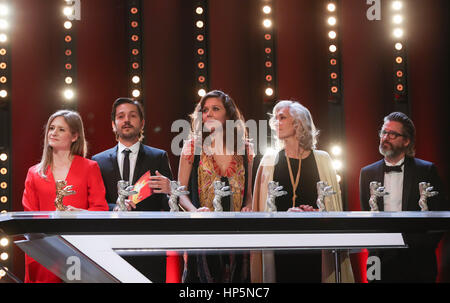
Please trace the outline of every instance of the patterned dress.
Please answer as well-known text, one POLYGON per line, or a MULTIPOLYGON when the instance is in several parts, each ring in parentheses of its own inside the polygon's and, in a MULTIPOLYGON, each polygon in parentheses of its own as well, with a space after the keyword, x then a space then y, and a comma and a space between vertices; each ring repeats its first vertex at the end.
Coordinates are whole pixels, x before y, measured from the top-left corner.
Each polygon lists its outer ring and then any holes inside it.
MULTIPOLYGON (((181 157, 193 165, 191 174, 191 178, 197 176, 196 188, 190 188, 198 192, 198 201, 192 201, 193 204, 200 207, 207 207, 212 211, 214 211, 213 203, 214 195, 213 181, 224 181, 233 193, 230 197, 226 197, 222 198, 222 205, 225 211, 240 211, 244 203, 247 188, 246 167, 244 159, 250 163, 254 159, 247 147, 246 156, 242 155, 234 155, 229 165, 225 171, 221 171, 212 154, 206 151, 202 151, 201 154, 196 156, 194 152, 194 140, 189 140, 184 145, 181 157), (199 157, 197 165, 195 162, 195 157, 199 157)), ((236 253, 227 253, 225 254, 206 254, 190 255, 184 275, 184 282, 200 282, 204 283, 219 282, 249 282, 249 260, 248 254, 236 253)))

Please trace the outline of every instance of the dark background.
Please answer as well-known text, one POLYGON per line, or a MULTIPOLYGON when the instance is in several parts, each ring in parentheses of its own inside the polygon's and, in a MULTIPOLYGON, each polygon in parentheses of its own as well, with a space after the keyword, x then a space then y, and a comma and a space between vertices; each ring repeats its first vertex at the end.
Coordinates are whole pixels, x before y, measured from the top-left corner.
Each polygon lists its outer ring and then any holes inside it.
MULTIPOLYGON (((64 106, 61 94, 63 83, 63 1, 14 0, 11 27, 13 183, 13 210, 22 211, 21 200, 27 169, 39 161, 42 152, 43 128, 50 114, 64 106)), ((361 167, 380 159, 377 132, 384 116, 394 110, 393 91, 393 42, 387 1, 382 1, 382 21, 368 21, 365 14, 369 6, 363 0, 342 0, 338 9, 338 16, 341 58, 345 131, 346 140, 344 150, 347 191, 346 200, 349 210, 359 210, 358 178, 361 167)), ((172 121, 186 119, 197 101, 194 74, 195 62, 193 0, 144 0, 142 5, 144 90, 146 113, 146 144, 170 151, 171 139, 177 134, 169 132, 172 121)), ((410 114, 417 128, 416 156, 436 163, 448 193, 449 185, 448 135, 449 29, 449 0, 410 0, 405 2, 406 42, 408 53, 408 70, 410 114)), ((115 140, 111 130, 110 113, 112 103, 118 96, 128 96, 128 82, 126 0, 90 0, 81 2, 81 21, 76 21, 78 89, 77 94, 77 108, 83 118, 89 147, 89 157, 114 145, 115 140)), ((276 46, 277 99, 296 99, 311 110, 316 126, 321 130, 318 148, 330 151, 328 134, 333 127, 328 121, 328 57, 328 45, 325 1, 303 0, 277 0, 274 9, 274 30, 276 46)), ((261 0, 210 0, 209 5, 209 88, 225 90, 237 102, 246 119, 267 119, 263 105, 263 76, 261 0)), ((357 279, 361 282, 366 262, 363 254, 353 260, 358 272, 357 279)), ((23 270, 23 254, 15 249, 14 271, 20 275, 23 270)), ((170 153, 172 171, 177 175, 178 157, 170 153)), ((441 281, 449 281, 448 270, 441 272, 441 281)), ((441 258, 441 267, 448 266, 448 260, 441 258)), ((441 248, 448 252, 448 241, 441 248)))

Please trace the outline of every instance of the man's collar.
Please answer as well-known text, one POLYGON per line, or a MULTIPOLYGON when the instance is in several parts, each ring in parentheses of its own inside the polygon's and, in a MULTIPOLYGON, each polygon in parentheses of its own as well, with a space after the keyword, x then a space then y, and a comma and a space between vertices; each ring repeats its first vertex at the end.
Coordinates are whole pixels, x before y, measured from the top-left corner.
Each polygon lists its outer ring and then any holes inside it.
POLYGON ((405 159, 405 157, 404 157, 397 162, 398 163, 393 164, 389 163, 385 158, 384 161, 387 167, 388 166, 398 166, 404 163, 405 159))
POLYGON ((131 150, 132 154, 137 154, 139 151, 140 145, 140 141, 139 141, 132 145, 133 146, 128 147, 124 145, 120 142, 118 142, 118 154, 119 154, 124 150, 127 148, 131 150))

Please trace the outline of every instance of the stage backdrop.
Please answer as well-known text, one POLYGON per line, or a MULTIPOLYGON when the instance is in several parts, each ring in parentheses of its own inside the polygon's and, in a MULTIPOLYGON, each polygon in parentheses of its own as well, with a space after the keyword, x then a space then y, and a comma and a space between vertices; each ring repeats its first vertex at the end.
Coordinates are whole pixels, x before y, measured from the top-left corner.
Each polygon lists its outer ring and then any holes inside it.
MULTIPOLYGON (((388 10, 389 1, 382 1, 381 21, 369 21, 366 16, 368 5, 362 0, 339 1, 338 16, 340 46, 345 130, 344 161, 347 189, 346 200, 349 210, 360 210, 358 180, 361 167, 380 159, 377 134, 384 116, 394 110, 393 91, 393 47, 388 10)), ((63 28, 62 1, 14 0, 12 11, 11 34, 12 78, 13 209, 22 211, 21 200, 27 169, 39 161, 42 150, 43 128, 50 114, 63 107, 62 88, 63 28)), ((146 144, 170 151, 171 139, 177 134, 169 132, 172 121, 186 119, 195 106, 195 64, 193 0, 144 0, 142 6, 143 60, 146 119, 146 144)), ((436 163, 448 191, 449 169, 448 126, 449 76, 447 52, 449 48, 449 4, 447 0, 409 0, 405 14, 410 114, 417 128, 417 157, 436 163)), ((119 96, 129 96, 126 21, 127 6, 125 0, 90 0, 81 2, 81 20, 76 22, 76 52, 78 89, 76 93, 77 107, 84 120, 89 148, 89 156, 111 147, 116 143, 111 130, 110 114, 112 102, 119 96)), ((326 1, 304 0, 274 0, 273 19, 276 63, 277 99, 296 99, 309 108, 321 133, 318 148, 329 151, 330 132, 335 126, 328 122, 328 36, 326 1)), ((263 47, 261 9, 263 0, 211 0, 209 4, 209 89, 221 89, 231 95, 242 110, 246 119, 268 119, 263 106, 263 47)), ((353 260, 358 281, 364 281, 365 261, 363 255, 353 260)), ((23 273, 23 255, 15 249, 14 273, 23 273)), ((171 167, 176 177, 178 168, 178 157, 170 153, 171 167)), ((449 281, 448 270, 441 273, 441 280, 449 281)), ((445 259, 441 257, 441 266, 449 266, 445 259)))

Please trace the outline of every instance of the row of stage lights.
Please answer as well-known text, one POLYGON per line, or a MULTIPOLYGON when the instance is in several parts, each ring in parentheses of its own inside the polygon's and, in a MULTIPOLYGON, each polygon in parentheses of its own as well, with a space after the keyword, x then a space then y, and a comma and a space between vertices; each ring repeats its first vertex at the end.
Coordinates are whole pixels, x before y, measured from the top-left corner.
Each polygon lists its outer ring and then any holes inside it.
MULTIPOLYGON (((11 113, 10 98, 11 81, 10 76, 10 46, 9 42, 10 38, 10 22, 9 18, 10 14, 10 7, 8 1, 0 1, 0 108, 2 120, 11 113)), ((0 138, 0 214, 6 213, 7 211, 11 209, 11 190, 10 186, 11 178, 10 170, 11 164, 10 157, 8 156, 10 148, 9 144, 11 140, 2 136, 4 138, 0 138)), ((0 235, 0 264, 7 269, 9 263, 9 252, 11 249, 9 245, 10 241, 7 237, 0 235)), ((2 268, 0 268, 0 281, 6 276, 6 271, 2 268)), ((2 121, 1 126, 2 127, 8 128, 6 121, 2 121)))
POLYGON ((406 73, 407 69, 406 62, 406 51, 403 39, 404 37, 404 31, 402 26, 404 22, 404 18, 402 14, 403 8, 403 1, 393 1, 391 5, 393 30, 394 44, 394 101, 404 101, 407 97, 407 80, 406 73))
POLYGON ((142 53, 142 37, 141 30, 142 26, 141 9, 141 0, 133 0, 128 2, 128 42, 129 72, 130 77, 129 90, 131 95, 134 99, 141 100, 143 99, 143 89, 142 84, 143 80, 142 53))
POLYGON ((327 10, 328 14, 327 19, 327 24, 329 28, 328 35, 329 42, 328 51, 328 64, 329 76, 328 80, 329 86, 329 90, 328 94, 330 102, 339 103, 341 95, 340 66, 340 51, 338 35, 337 9, 337 5, 335 1, 327 2, 327 10))
MULTIPOLYGON (((327 34, 328 38, 328 101, 332 103, 330 106, 341 104, 341 76, 340 51, 338 31, 338 1, 330 1, 326 3, 326 10, 327 14, 326 19, 328 30, 327 34)), ((337 179, 339 183, 342 178, 343 162, 342 158, 343 154, 343 150, 340 143, 331 146, 331 153, 333 166, 337 173, 337 179)))
POLYGON ((262 23, 264 31, 264 41, 263 45, 264 49, 264 92, 265 96, 264 100, 267 102, 273 101, 275 97, 275 70, 274 57, 275 59, 274 50, 273 23, 272 19, 273 13, 273 7, 272 0, 263 0, 262 12, 263 14, 263 21, 262 23))
POLYGON ((62 10, 64 17, 63 27, 64 33, 64 58, 63 62, 64 66, 63 72, 64 80, 64 86, 63 95, 64 99, 68 101, 72 101, 75 97, 76 89, 76 64, 75 47, 76 43, 75 38, 75 22, 74 24, 75 6, 71 0, 63 0, 65 3, 62 10))
POLYGON ((194 31, 194 35, 195 39, 194 44, 196 53, 195 56, 196 57, 195 61, 196 67, 195 66, 196 87, 198 96, 203 97, 209 89, 208 64, 208 45, 207 41, 208 35, 207 0, 197 0, 194 6, 194 22, 195 26, 194 31))
POLYGON ((8 17, 10 13, 10 9, 6 2, 0 2, 0 102, 7 99, 8 95, 8 90, 9 72, 8 62, 9 52, 9 21, 8 17))

